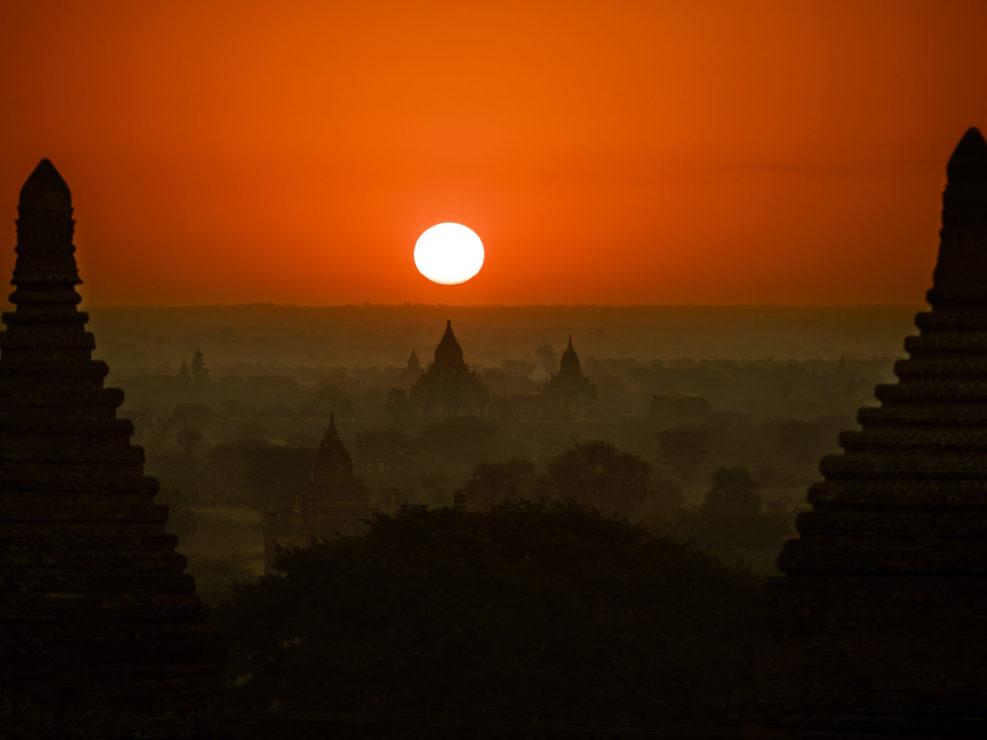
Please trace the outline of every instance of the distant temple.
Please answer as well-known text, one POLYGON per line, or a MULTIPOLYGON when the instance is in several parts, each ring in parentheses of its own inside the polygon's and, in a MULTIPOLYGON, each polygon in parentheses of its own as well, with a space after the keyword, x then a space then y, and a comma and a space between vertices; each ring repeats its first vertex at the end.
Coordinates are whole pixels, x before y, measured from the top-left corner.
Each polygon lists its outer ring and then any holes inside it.
POLYGON ((540 392, 515 394, 510 396, 509 401, 511 410, 518 418, 545 420, 566 420, 583 419, 593 416, 598 410, 597 390, 593 382, 582 373, 581 365, 570 335, 567 347, 561 358, 559 372, 552 375, 545 383, 540 392))
POLYGON ((557 418, 584 418, 596 406, 597 394, 594 384, 582 373, 579 358, 574 349, 570 335, 567 347, 562 356, 560 363, 560 370, 546 382, 544 391, 545 416, 557 418))
POLYGON ((225 652, 217 631, 207 623, 183 556, 175 552, 177 537, 164 531, 169 509, 153 503, 158 481, 143 474, 143 450, 130 444, 133 424, 115 416, 124 393, 102 387, 108 365, 91 359, 95 338, 84 329, 88 314, 77 310, 79 280, 73 246, 74 219, 69 188, 50 162, 44 158, 26 181, 20 193, 12 312, 2 314, 6 329, 0 336, 0 700, 61 716, 83 712, 119 712, 146 717, 210 713, 224 695, 225 652))
POLYGON ((401 375, 401 383, 408 387, 413 386, 420 378, 422 374, 422 368, 415 349, 413 348, 408 360, 406 366, 401 375))
POLYGON ((265 518, 264 532, 265 542, 265 570, 269 573, 273 571, 279 548, 306 546, 314 540, 361 534, 366 530, 366 521, 372 514, 366 491, 355 476, 353 462, 336 429, 333 414, 329 425, 319 446, 306 489, 297 495, 295 506, 287 511, 270 512, 265 518))
POLYGON ((987 730, 987 144, 977 129, 968 130, 948 162, 938 259, 928 299, 933 309, 915 316, 919 334, 904 341, 910 357, 896 362, 897 383, 877 385, 876 396, 882 405, 859 410, 860 430, 841 434, 842 454, 825 456, 820 467, 826 480, 809 488, 811 510, 797 517, 798 538, 786 543, 778 562, 785 575, 770 581, 759 664, 756 715, 749 738, 811 738, 983 737, 987 730))
POLYGON ((462 415, 486 415, 489 402, 488 391, 476 373, 470 370, 464 361, 463 352, 452 331, 451 321, 447 321, 446 329, 435 351, 433 363, 411 388, 409 396, 412 404, 426 419, 436 417, 450 417, 462 415))

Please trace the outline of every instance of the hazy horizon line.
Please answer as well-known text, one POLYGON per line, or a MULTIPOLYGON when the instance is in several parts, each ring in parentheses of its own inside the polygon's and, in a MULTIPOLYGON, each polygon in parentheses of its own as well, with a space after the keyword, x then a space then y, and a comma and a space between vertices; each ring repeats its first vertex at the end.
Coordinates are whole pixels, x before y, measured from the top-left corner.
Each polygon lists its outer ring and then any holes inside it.
POLYGON ((655 308, 724 309, 920 309, 929 307, 927 303, 861 303, 831 304, 826 303, 806 304, 762 303, 729 303, 633 304, 590 303, 526 304, 489 303, 485 304, 409 303, 381 303, 297 304, 262 301, 245 303, 161 304, 87 304, 83 301, 79 306, 85 310, 102 309, 213 309, 254 308, 258 307, 304 309, 375 308, 405 309, 412 308, 481 309, 564 309, 587 308, 629 309, 655 308))

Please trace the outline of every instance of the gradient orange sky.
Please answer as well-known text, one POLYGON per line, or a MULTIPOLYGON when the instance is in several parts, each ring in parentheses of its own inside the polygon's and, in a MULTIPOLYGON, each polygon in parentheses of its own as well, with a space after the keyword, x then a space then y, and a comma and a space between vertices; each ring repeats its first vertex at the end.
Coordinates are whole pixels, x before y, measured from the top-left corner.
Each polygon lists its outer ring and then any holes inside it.
POLYGON ((352 303, 919 304, 931 282, 947 156, 968 126, 987 127, 987 1, 795 1, 509 2, 236 2, 204 2, 29 2, 4 5, 0 25, 0 211, 5 231, 0 268, 10 274, 18 189, 41 156, 50 157, 73 189, 83 298, 87 304, 352 303), (435 286, 416 272, 411 253, 420 231, 439 221, 459 221, 478 231, 487 248, 486 266, 464 286, 435 286))

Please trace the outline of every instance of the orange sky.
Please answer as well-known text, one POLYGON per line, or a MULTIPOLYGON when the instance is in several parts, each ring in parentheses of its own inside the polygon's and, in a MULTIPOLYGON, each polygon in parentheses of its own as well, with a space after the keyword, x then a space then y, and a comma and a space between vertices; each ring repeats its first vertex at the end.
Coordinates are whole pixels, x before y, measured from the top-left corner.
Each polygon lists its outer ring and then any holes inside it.
POLYGON ((6 230, 0 268, 10 274, 18 189, 40 157, 49 156, 73 188, 83 297, 87 304, 374 303, 919 304, 931 281, 946 158, 968 125, 987 127, 987 1, 673 1, 311 2, 33 2, 5 4, 0 25, 0 206, 6 230), (418 234, 433 223, 452 220, 474 227, 488 247, 485 269, 465 286, 437 287, 416 273, 411 253, 418 234))

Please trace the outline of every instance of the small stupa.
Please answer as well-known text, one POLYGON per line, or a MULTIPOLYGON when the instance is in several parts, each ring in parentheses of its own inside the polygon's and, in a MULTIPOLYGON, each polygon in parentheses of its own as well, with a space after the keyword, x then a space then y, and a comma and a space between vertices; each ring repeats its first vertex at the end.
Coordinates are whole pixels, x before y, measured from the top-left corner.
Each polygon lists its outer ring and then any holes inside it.
POLYGON ((568 345, 560 360, 560 370, 545 382, 544 393, 546 414, 551 417, 567 419, 584 417, 594 408, 597 400, 596 386, 582 372, 579 358, 573 346, 572 337, 569 336, 568 345))
POLYGON ((2 314, 6 328, 0 335, 0 701, 53 713, 118 712, 141 716, 210 713, 224 695, 225 652, 218 633, 207 621, 183 556, 175 552, 177 537, 164 531, 169 509, 154 502, 158 481, 143 474, 143 450, 129 443, 134 425, 115 416, 124 393, 103 387, 108 365, 91 358, 95 337, 85 330, 87 314, 77 309, 79 280, 73 245, 74 220, 69 188, 49 160, 43 159, 24 184, 20 196, 12 301, 17 310, 2 314))
POLYGON ((987 144, 977 129, 968 130, 948 162, 938 258, 928 299, 932 309, 916 316, 919 334, 904 341, 909 357, 896 362, 897 383, 877 385, 875 394, 881 406, 862 408, 857 415, 862 429, 841 434, 842 454, 824 456, 820 467, 825 480, 809 488, 810 510, 797 517, 798 537, 785 544, 778 563, 785 575, 769 582, 758 668, 756 705, 749 738, 819 738, 984 737, 987 733, 987 144))
POLYGON ((407 362, 406 366, 402 372, 400 378, 400 382, 405 388, 409 388, 415 384, 420 378, 422 374, 422 368, 415 349, 413 348, 407 362))
POLYGON ((306 546, 314 541, 342 536, 362 535, 373 512, 366 490, 356 477, 352 460, 337 431, 332 412, 329 425, 319 445, 306 488, 297 495, 294 505, 286 511, 270 511, 265 518, 265 571, 275 572, 277 555, 280 548, 306 546))

